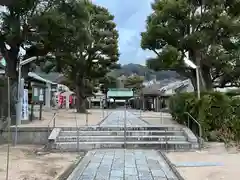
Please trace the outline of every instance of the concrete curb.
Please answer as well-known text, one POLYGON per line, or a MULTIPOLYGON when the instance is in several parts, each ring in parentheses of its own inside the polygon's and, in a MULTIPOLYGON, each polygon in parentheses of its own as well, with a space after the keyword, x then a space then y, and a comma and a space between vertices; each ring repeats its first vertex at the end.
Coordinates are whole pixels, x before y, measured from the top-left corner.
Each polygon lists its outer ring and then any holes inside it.
POLYGON ((86 167, 90 162, 93 155, 94 154, 90 151, 86 153, 84 157, 80 160, 78 164, 69 175, 66 180, 74 180, 78 178, 76 177, 80 177, 84 171, 84 170, 86 167))
POLYGON ((185 180, 180 174, 177 170, 176 168, 171 162, 165 154, 164 152, 160 151, 158 151, 160 154, 164 159, 169 166, 170 168, 176 176, 178 179, 179 180, 185 180))
POLYGON ((60 173, 59 174, 58 176, 53 179, 54 180, 67 180, 68 178, 79 164, 80 164, 84 157, 85 157, 86 153, 75 162, 71 164, 60 173))

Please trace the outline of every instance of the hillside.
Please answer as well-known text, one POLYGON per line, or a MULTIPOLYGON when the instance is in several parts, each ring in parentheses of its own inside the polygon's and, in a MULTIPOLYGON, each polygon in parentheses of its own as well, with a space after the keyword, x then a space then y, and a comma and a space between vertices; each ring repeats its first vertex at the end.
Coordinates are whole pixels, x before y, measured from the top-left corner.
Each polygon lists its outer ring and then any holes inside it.
MULTIPOLYGON (((109 73, 110 76, 116 77, 120 77, 121 75, 128 76, 133 75, 131 74, 136 74, 140 76, 144 76, 146 81, 154 79, 156 76, 156 80, 178 79, 181 77, 175 72, 173 71, 163 71, 155 72, 145 66, 140 65, 131 63, 132 64, 129 64, 121 66, 121 69, 116 69, 109 73)), ((36 73, 42 77, 52 81, 54 82, 58 82, 62 80, 63 78, 61 74, 60 73, 52 72, 48 74, 44 73, 38 66, 35 71, 35 73, 36 73)))
POLYGON ((113 71, 108 74, 115 77, 118 77, 122 75, 127 76, 129 76, 133 74, 136 74, 140 76, 145 76, 145 80, 151 80, 156 77, 157 80, 169 79, 176 78, 180 78, 180 76, 174 71, 162 71, 154 72, 154 71, 150 69, 145 66, 139 65, 140 64, 135 64, 131 63, 131 64, 124 65, 119 69, 113 71))

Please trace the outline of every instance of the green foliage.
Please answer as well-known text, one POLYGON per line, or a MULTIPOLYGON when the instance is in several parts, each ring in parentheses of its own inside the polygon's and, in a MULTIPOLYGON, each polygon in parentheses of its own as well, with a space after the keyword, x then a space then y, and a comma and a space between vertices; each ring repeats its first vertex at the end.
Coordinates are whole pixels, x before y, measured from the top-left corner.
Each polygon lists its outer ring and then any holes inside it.
POLYGON ((173 96, 170 100, 170 110, 172 115, 175 120, 182 124, 187 124, 187 115, 184 113, 186 112, 190 113, 201 125, 203 130, 203 137, 207 140, 221 141, 228 142, 233 140, 238 142, 240 139, 240 132, 239 134, 240 126, 240 99, 236 98, 232 98, 228 96, 223 93, 217 92, 206 92, 202 93, 201 100, 198 100, 195 95, 191 93, 179 94, 173 96))
MULTIPOLYGON (((119 55, 118 48, 118 32, 116 29, 116 25, 113 21, 114 17, 106 8, 96 5, 87 0, 82 1, 70 0, 20 0, 7 7, 7 12, 1 12, 0 49, 2 54, 6 60, 7 64, 7 71, 12 79, 17 79, 16 67, 19 60, 18 56, 19 46, 25 46, 27 52, 24 58, 28 58, 34 56, 44 56, 49 53, 55 58, 44 58, 46 62, 44 68, 48 72, 54 71, 61 72, 67 79, 67 83, 71 83, 71 88, 75 87, 79 106, 85 104, 84 100, 94 92, 99 78, 104 77, 112 68, 116 68, 119 55), (5 49, 5 41, 11 46, 11 50, 5 49)), ((27 75, 30 65, 27 65, 22 68, 26 70, 27 75)), ((37 62, 38 66, 41 63, 37 62)))
POLYGON ((151 50, 156 54, 156 58, 152 58, 147 61, 147 66, 155 70, 166 69, 173 69, 183 76, 188 77, 195 81, 192 70, 184 67, 184 57, 186 52, 189 52, 189 57, 195 64, 199 64, 201 68, 202 78, 201 82, 204 82, 202 86, 206 85, 206 89, 212 89, 215 85, 223 87, 230 83, 232 85, 239 84, 239 61, 240 63, 239 54, 240 47, 239 45, 240 13, 236 11, 236 7, 240 6, 239 0, 216 0, 212 1, 180 0, 163 0, 159 1, 153 1, 152 6, 153 11, 148 17, 146 23, 146 31, 141 34, 142 35, 141 48, 151 50))
POLYGON ((116 29, 116 25, 113 21, 114 17, 106 8, 96 5, 88 1, 77 1, 73 0, 67 1, 60 1, 56 0, 49 9, 40 14, 36 14, 33 19, 34 27, 40 31, 40 36, 51 51, 50 52, 57 58, 48 59, 43 69, 48 72, 62 72, 66 78, 68 83, 71 83, 71 87, 74 87, 77 95, 78 102, 80 102, 77 107, 82 106, 82 111, 85 111, 83 105, 86 97, 91 96, 96 90, 96 86, 98 86, 99 79, 103 78, 110 70, 118 67, 117 63, 119 55, 118 50, 118 32, 116 29))
POLYGON ((114 77, 110 76, 106 76, 104 77, 99 80, 100 86, 100 90, 105 94, 106 94, 109 88, 116 88, 116 80, 118 80, 114 77))
POLYGON ((229 97, 239 96, 240 94, 240 89, 235 89, 237 90, 231 90, 227 92, 226 91, 226 95, 231 96, 229 97))
POLYGON ((67 2, 63 1, 53 1, 54 3, 52 7, 50 7, 45 11, 40 14, 37 14, 33 17, 31 22, 36 29, 38 29, 41 40, 49 47, 51 52, 56 56, 57 63, 61 64, 60 68, 64 68, 63 64, 67 61, 67 56, 71 53, 75 51, 86 42, 91 38, 88 35, 86 28, 86 24, 88 21, 88 14, 87 9, 82 1, 77 1, 71 0, 67 2))
POLYGON ((174 119, 178 121, 179 123, 183 124, 187 124, 187 121, 186 116, 184 113, 184 112, 188 112, 195 115, 195 110, 193 105, 196 104, 197 104, 196 101, 195 95, 191 93, 180 93, 182 94, 175 95, 170 99, 169 106, 171 113, 174 119))
POLYGON ((57 6, 48 12, 41 16, 46 17, 40 19, 43 24, 37 23, 41 25, 37 28, 42 28, 42 32, 46 32, 44 39, 49 40, 51 46, 55 47, 54 53, 57 57, 48 65, 53 67, 52 71, 59 70, 65 74, 67 78, 71 79, 76 84, 81 84, 83 79, 88 79, 89 82, 102 77, 111 70, 110 69, 116 65, 118 58, 118 34, 115 23, 113 21, 113 16, 109 13, 107 9, 90 3, 85 4, 81 1, 72 1, 75 3, 67 2, 61 4, 57 4, 57 6), (51 27, 46 23, 51 22, 51 27), (49 29, 55 30, 53 32, 48 30, 49 29), (48 14, 56 14, 54 16, 48 14))
POLYGON ((110 76, 119 77, 122 75, 127 76, 127 77, 133 75, 131 74, 135 74, 139 76, 144 76, 145 80, 152 80, 152 77, 156 77, 156 80, 161 80, 175 78, 179 78, 179 74, 178 74, 174 71, 159 71, 155 72, 151 69, 148 68, 148 67, 140 65, 141 64, 137 64, 129 63, 131 64, 121 65, 123 66, 119 69, 116 69, 110 72, 109 74, 110 76))
POLYGON ((222 93, 214 92, 215 93, 211 93, 203 95, 199 103, 199 119, 200 121, 203 125, 203 129, 205 136, 209 137, 208 133, 217 129, 221 129, 222 126, 225 122, 227 125, 230 115, 231 117, 230 111, 231 107, 230 106, 230 99, 222 93))
POLYGON ((124 87, 128 88, 132 88, 136 94, 138 92, 143 88, 143 85, 144 77, 139 76, 135 75, 131 76, 127 77, 127 78, 124 83, 124 87))
MULTIPOLYGON (((47 0, 22 0, 18 1, 15 1, 12 5, 7 7, 5 11, 1 11, 0 15, 1 21, 0 44, 0 48, 2 56, 4 56, 7 65, 6 70, 8 74, 13 80, 17 78, 16 67, 19 60, 18 55, 20 46, 24 46, 26 53, 25 58, 33 56, 44 56, 49 50, 47 46, 45 46, 44 42, 41 38, 41 32, 34 28, 32 23, 34 18, 37 14, 39 15, 47 10, 51 6, 53 1, 47 0), (11 46, 11 50, 6 50, 4 43, 6 42, 11 46)), ((23 71, 23 75, 28 74, 25 72, 25 68, 28 72, 30 66, 25 66, 23 71)))

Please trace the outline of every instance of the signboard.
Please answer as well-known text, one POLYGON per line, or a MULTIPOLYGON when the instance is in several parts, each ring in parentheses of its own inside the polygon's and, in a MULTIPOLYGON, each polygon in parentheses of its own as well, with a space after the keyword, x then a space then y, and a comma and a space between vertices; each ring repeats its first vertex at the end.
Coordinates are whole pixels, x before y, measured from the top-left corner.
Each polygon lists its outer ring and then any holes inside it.
POLYGON ((44 88, 40 87, 33 87, 32 92, 33 102, 44 102, 44 88))
POLYGON ((109 88, 109 91, 132 91, 132 88, 109 88))
POLYGON ((28 120, 29 119, 28 104, 28 89, 24 89, 22 101, 22 114, 21 112, 22 116, 22 120, 28 120))
POLYGON ((32 93, 32 101, 34 102, 38 102, 39 101, 39 97, 38 88, 34 87, 33 86, 32 93))
POLYGON ((107 91, 107 95, 108 99, 110 97, 133 97, 133 91, 130 89, 109 89, 108 93, 107 91))
POLYGON ((42 87, 39 91, 39 101, 43 102, 44 100, 43 90, 42 87))

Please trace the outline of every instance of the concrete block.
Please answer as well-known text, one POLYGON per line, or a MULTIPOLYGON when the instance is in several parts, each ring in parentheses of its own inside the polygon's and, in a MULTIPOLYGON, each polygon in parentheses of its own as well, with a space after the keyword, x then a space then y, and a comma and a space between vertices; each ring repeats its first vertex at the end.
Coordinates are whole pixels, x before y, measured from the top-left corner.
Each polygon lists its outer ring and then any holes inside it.
MULTIPOLYGON (((18 127, 17 132, 18 137, 17 138, 17 143, 20 144, 30 144, 43 145, 47 144, 48 140, 49 133, 48 132, 48 127, 18 127)), ((16 129, 15 126, 12 126, 10 130, 11 130, 11 138, 14 141, 16 129)), ((6 138, 8 133, 6 132, 8 131, 4 131, 2 135, 6 138)))
POLYGON ((51 141, 56 142, 57 138, 59 135, 61 131, 61 128, 54 128, 51 132, 48 138, 48 141, 51 141))
POLYGON ((188 140, 188 141, 193 143, 198 142, 198 139, 189 128, 183 128, 183 131, 188 140))

